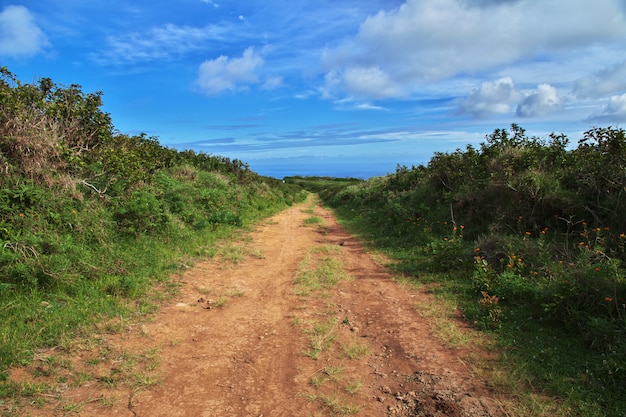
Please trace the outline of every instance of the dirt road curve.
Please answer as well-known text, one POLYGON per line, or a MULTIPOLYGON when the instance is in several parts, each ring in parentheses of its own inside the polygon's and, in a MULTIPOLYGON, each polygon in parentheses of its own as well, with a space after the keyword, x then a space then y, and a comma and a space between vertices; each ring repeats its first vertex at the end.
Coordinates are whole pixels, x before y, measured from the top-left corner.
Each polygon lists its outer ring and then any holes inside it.
POLYGON ((153 319, 120 335, 110 335, 106 339, 128 358, 149 356, 155 364, 154 369, 144 367, 133 372, 144 375, 146 384, 122 385, 104 384, 114 373, 110 366, 121 368, 124 357, 85 367, 85 372, 92 375, 80 388, 67 387, 59 401, 31 410, 32 415, 126 416, 148 417, 200 416, 328 416, 339 415, 378 416, 499 416, 503 414, 483 382, 476 379, 464 362, 465 357, 476 352, 446 347, 435 337, 415 305, 427 295, 394 282, 380 265, 376 264, 356 240, 341 229, 328 211, 315 206, 315 216, 323 218, 323 224, 306 225, 304 221, 312 216, 310 202, 289 209, 260 224, 245 244, 249 254, 235 265, 219 258, 198 264, 184 274, 180 291, 173 300, 168 300, 153 319), (315 268, 325 256, 340 261, 347 278, 330 287, 307 291, 298 290, 293 282, 299 270, 315 268), (313 348, 317 336, 319 350, 313 348))

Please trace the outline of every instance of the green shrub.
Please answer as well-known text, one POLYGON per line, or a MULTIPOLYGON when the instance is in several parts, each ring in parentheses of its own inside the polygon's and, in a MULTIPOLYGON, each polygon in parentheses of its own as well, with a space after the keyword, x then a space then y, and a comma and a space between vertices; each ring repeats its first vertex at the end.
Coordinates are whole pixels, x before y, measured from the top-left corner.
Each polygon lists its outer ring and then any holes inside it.
MULTIPOLYGON (((478 149, 471 146, 448 153, 436 153, 426 166, 398 167, 395 174, 340 186, 327 179, 313 179, 311 186, 343 218, 345 223, 396 260, 392 268, 415 279, 440 281, 440 288, 452 291, 465 316, 479 327, 497 332, 504 344, 511 343, 508 353, 530 370, 544 388, 572 401, 581 416, 591 409, 597 415, 625 415, 626 399, 618 389, 626 383, 626 271, 623 263, 626 259, 626 135, 623 129, 595 128, 585 133, 575 149, 568 147, 569 141, 564 135, 552 134, 546 139, 528 137, 520 126, 512 125, 510 129, 496 129, 478 149), (451 225, 465 225, 462 237, 450 231, 451 225), (545 354, 559 349, 562 356, 545 354)), ((306 178, 299 182, 308 187, 306 178)))
MULTIPOLYGON (((101 93, 83 93, 78 85, 58 86, 46 78, 34 84, 23 84, 3 66, 0 71, 0 209, 0 376, 5 376, 9 367, 28 362, 39 347, 57 345, 63 338, 71 336, 100 317, 129 314, 129 306, 136 306, 140 315, 146 303, 139 301, 156 281, 164 281, 183 264, 227 236, 234 228, 268 215, 307 195, 299 187, 255 174, 241 161, 189 151, 178 151, 161 146, 156 138, 143 134, 131 136, 116 132, 108 115, 101 110, 101 93)), ((0 393, 6 388, 0 379, 0 393)))
POLYGON ((161 203, 152 190, 146 187, 142 187, 131 193, 127 198, 120 201, 113 216, 117 224, 118 229, 122 232, 138 235, 144 233, 152 233, 163 230, 169 221, 161 203))
POLYGON ((446 236, 439 240, 434 240, 425 245, 425 251, 432 262, 431 270, 446 272, 467 268, 471 257, 471 250, 467 243, 464 243, 462 229, 464 226, 458 227, 454 227, 450 236, 446 236))

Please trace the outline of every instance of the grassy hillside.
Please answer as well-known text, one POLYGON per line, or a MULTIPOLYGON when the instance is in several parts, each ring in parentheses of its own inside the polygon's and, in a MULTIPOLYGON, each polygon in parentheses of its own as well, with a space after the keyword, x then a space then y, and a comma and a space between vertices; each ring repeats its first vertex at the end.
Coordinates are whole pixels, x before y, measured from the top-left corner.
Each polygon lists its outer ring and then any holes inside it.
MULTIPOLYGON (((310 190, 319 192, 325 202, 335 208, 346 224, 399 261, 393 267, 416 280, 438 283, 436 291, 446 293, 458 303, 467 319, 477 327, 496 334, 503 350, 503 363, 510 365, 509 391, 516 380, 520 395, 545 392, 563 400, 557 408, 561 415, 626 416, 626 284, 624 264, 626 257, 626 139, 624 129, 596 128, 588 131, 574 148, 563 135, 552 135, 546 140, 528 137, 521 127, 514 125, 509 130, 497 129, 478 148, 470 147, 450 153, 437 153, 426 166, 398 167, 395 174, 354 183, 309 178, 310 190)), ((308 179, 298 179, 305 187, 308 179)), ((538 415, 552 415, 550 410, 538 415)))
MULTIPOLYGON (((30 362, 39 347, 64 346, 64 341, 88 331, 91 324, 106 317, 142 314, 154 307, 146 295, 155 284, 168 282, 170 276, 200 256, 210 256, 216 252, 219 239, 304 197, 301 188, 255 174, 241 161, 189 151, 181 152, 161 146, 156 139, 145 135, 129 136, 116 131, 108 114, 101 111, 101 93, 84 93, 78 85, 63 87, 43 78, 37 84, 23 84, 5 68, 0 68, 0 381, 6 381, 10 367, 30 362)), ((16 388, 7 382, 0 387, 0 397, 11 394, 16 388)))

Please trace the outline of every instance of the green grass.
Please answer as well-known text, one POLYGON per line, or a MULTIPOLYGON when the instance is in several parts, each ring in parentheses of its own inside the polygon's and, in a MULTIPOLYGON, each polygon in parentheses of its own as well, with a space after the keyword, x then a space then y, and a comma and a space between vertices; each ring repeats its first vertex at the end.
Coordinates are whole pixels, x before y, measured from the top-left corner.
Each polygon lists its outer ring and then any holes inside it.
POLYGON ((343 362, 345 358, 358 359, 368 355, 372 351, 370 346, 354 341, 344 344, 339 343, 341 334, 337 330, 339 324, 346 325, 347 318, 342 321, 337 314, 335 303, 330 296, 331 291, 340 281, 349 280, 350 276, 345 273, 343 264, 340 259, 341 247, 336 245, 322 244, 311 248, 299 264, 294 281, 295 293, 306 298, 302 308, 309 304, 314 303, 318 312, 315 318, 294 318, 293 324, 301 328, 308 337, 308 342, 302 355, 325 365, 310 377, 309 384, 313 392, 299 393, 298 396, 318 405, 318 411, 331 416, 346 416, 358 414, 363 407, 356 403, 354 397, 362 387, 362 382, 355 380, 345 381, 343 362))
POLYGON ((432 332, 445 343, 451 346, 459 347, 471 344, 481 344, 481 337, 476 337, 476 333, 462 331, 456 322, 460 312, 458 305, 454 300, 444 294, 439 294, 439 291, 431 291, 435 297, 432 301, 417 303, 416 308, 420 315, 430 322, 432 332))
POLYGON ((328 255, 337 254, 341 252, 341 248, 339 246, 332 244, 324 244, 313 247, 311 250, 311 253, 318 254, 328 255))
POLYGON ((353 380, 345 384, 344 389, 345 391, 351 395, 355 395, 359 392, 363 385, 362 381, 357 380, 353 380))
POLYGON ((217 308, 221 308, 225 306, 228 302, 228 298, 226 297, 220 297, 216 299, 212 305, 217 308))
POLYGON ((432 325, 432 332, 451 346, 478 346, 500 355, 490 372, 478 357, 472 367, 492 384, 493 389, 517 399, 506 407, 511 416, 626 416, 626 292, 626 226, 623 215, 624 201, 620 196, 626 185, 622 167, 626 156, 626 133, 620 129, 594 129, 585 133, 576 150, 564 147, 566 142, 554 137, 544 140, 526 137, 520 126, 512 125, 509 131, 497 130, 479 147, 434 156, 428 166, 398 167, 396 173, 363 181, 343 181, 327 178, 293 178, 307 189, 319 193, 325 203, 334 209, 344 227, 390 261, 381 260, 391 271, 431 291, 435 301, 415 306, 432 325), (476 331, 462 331, 454 322, 463 317, 476 331))
POLYGON ((229 243, 218 250, 217 256, 222 260, 235 265, 239 264, 245 258, 248 253, 246 249, 243 245, 235 243, 229 243))
POLYGON ((331 256, 313 256, 319 254, 326 254, 331 251, 325 246, 313 249, 308 253, 300 264, 297 271, 295 281, 295 292, 300 295, 306 296, 321 290, 327 290, 336 285, 339 281, 349 279, 349 276, 344 272, 342 263, 338 258, 331 256))
POLYGON ((304 331, 309 337, 309 344, 308 349, 304 352, 306 356, 316 360, 320 359, 320 355, 331 347, 336 340, 336 335, 334 332, 336 325, 336 321, 331 319, 327 322, 319 322, 315 323, 309 328, 304 331))
POLYGON ((342 367, 334 366, 329 366, 325 367, 323 372, 329 377, 329 379, 335 382, 339 381, 341 373, 343 372, 343 368, 342 367))
POLYGON ((80 414, 85 405, 91 403, 98 402, 104 405, 110 404, 110 400, 103 395, 94 398, 90 398, 86 400, 82 401, 78 403, 72 402, 67 402, 61 406, 61 410, 65 412, 64 416, 65 415, 74 414, 80 414))
POLYGON ((235 297, 237 298, 242 297, 245 295, 245 291, 238 289, 233 289, 226 292, 228 293, 224 294, 229 297, 235 297))
MULTIPOLYGON (((66 88, 47 79, 41 83, 22 83, 5 68, 1 68, 0 83, 2 93, 0 133, 4 171, 0 179, 0 375, 0 398, 3 408, 16 409, 21 399, 44 386, 19 384, 9 379, 9 369, 36 362, 38 353, 50 348, 67 355, 75 340, 88 339, 91 334, 121 332, 153 313, 162 301, 174 292, 184 271, 198 259, 220 255, 226 262, 237 263, 246 255, 262 257, 260 252, 247 249, 239 238, 240 232, 256 222, 307 198, 308 194, 299 187, 256 174, 244 162, 190 151, 180 152, 160 145, 158 139, 144 135, 131 136, 119 133, 101 107, 99 94, 83 93, 77 85, 66 88)), ((71 382, 70 372, 51 362, 44 365, 47 372, 59 372, 58 378, 71 382)), ((152 374, 138 371, 135 385, 148 386, 155 383, 152 374)), ((67 412, 78 411, 82 405, 67 403, 67 412)), ((115 384, 117 375, 110 375, 109 382, 115 384)))
POLYGON ((303 393, 298 396, 305 399, 308 402, 315 402, 323 406, 329 412, 331 416, 349 416, 358 414, 362 408, 360 405, 350 403, 343 397, 336 393, 328 395, 322 394, 303 393))
MULTIPOLYGON (((63 278, 55 285, 22 289, 15 287, 0 288, 0 395, 5 407, 19 409, 20 402, 35 395, 34 391, 41 390, 48 392, 55 388, 35 385, 16 384, 8 380, 8 367, 31 365, 36 352, 42 348, 56 348, 61 354, 72 350, 78 337, 84 343, 93 331, 113 334, 126 331, 131 322, 143 320, 155 312, 161 301, 178 289, 177 279, 197 259, 199 247, 227 248, 215 251, 230 263, 237 263, 244 256, 263 256, 260 252, 246 249, 239 243, 222 244, 236 229, 232 226, 214 227, 210 232, 188 228, 171 230, 163 236, 124 236, 116 238, 115 244, 104 241, 94 249, 83 244, 79 247, 70 239, 59 237, 61 251, 75 251, 73 264, 62 264, 54 273, 63 278)), ((158 383, 158 376, 152 370, 137 370, 130 383, 137 387, 148 387, 158 383)), ((113 385, 120 384, 120 374, 102 378, 102 383, 113 385)), ((243 291, 233 289, 227 297, 240 297, 244 295, 243 291)), ((219 307, 226 305, 227 298, 222 296, 215 305, 219 307)), ((81 376, 77 375, 59 383, 70 383, 81 376)), ((81 404, 68 404, 67 407, 79 409, 81 404)), ((43 262, 44 254, 38 254, 39 262, 43 262)), ((55 371, 53 367, 46 367, 50 372, 55 371)), ((52 232, 49 239, 55 239, 52 232)))
POLYGON ((323 219, 317 216, 313 216, 304 220, 304 224, 307 225, 323 225, 324 223, 323 219))
POLYGON ((357 359, 368 356, 371 352, 372 349, 370 345, 365 343, 361 343, 356 341, 353 341, 349 343, 342 346, 342 351, 345 356, 350 359, 357 359))
MULTIPOLYGON (((500 358, 491 371, 484 369, 476 371, 489 380, 494 390, 518 398, 510 406, 511 416, 578 416, 582 417, 619 416, 626 414, 626 393, 623 388, 626 377, 626 351, 623 344, 616 344, 612 350, 599 349, 581 339, 581 333, 556 320, 534 317, 532 309, 516 308, 501 302, 490 309, 499 308, 498 317, 486 316, 488 310, 481 310, 480 299, 472 280, 472 271, 460 269, 438 272, 432 268, 432 252, 405 248, 402 235, 391 237, 387 234, 383 235, 349 210, 336 209, 342 225, 366 241, 373 242, 385 256, 394 260, 388 267, 420 285, 429 285, 437 300, 431 304, 418 306, 421 313, 434 323, 436 335, 453 346, 476 345, 500 351, 500 358), (451 319, 460 311, 477 329, 485 331, 484 339, 476 338, 460 331, 451 319)), ((598 339, 604 333, 599 328, 598 339)))
POLYGON ((315 388, 319 388, 320 387, 326 382, 328 378, 326 375, 322 374, 317 374, 313 376, 312 376, 310 380, 310 384, 315 388))

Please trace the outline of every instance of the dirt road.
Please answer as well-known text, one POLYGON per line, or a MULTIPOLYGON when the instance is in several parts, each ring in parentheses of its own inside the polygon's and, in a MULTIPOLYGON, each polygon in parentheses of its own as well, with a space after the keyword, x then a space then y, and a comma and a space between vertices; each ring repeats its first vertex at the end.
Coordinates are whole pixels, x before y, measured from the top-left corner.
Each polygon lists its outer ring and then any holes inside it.
POLYGON ((73 373, 85 374, 83 383, 60 387, 57 394, 27 410, 32 415, 128 416, 145 417, 170 416, 324 416, 337 415, 380 416, 503 416, 497 401, 492 398, 484 382, 477 379, 465 363, 467 356, 481 353, 446 346, 433 336, 430 325, 416 306, 431 296, 395 282, 363 249, 359 242, 342 230, 329 212, 309 202, 289 209, 260 224, 244 244, 245 250, 234 263, 226 260, 227 255, 194 265, 180 279, 181 287, 173 299, 167 300, 150 321, 130 326, 122 333, 99 335, 90 346, 75 347, 73 373), (296 284, 297 277, 319 269, 329 261, 338 280, 317 285, 296 284), (305 221, 313 216, 324 220, 320 223, 305 221))

